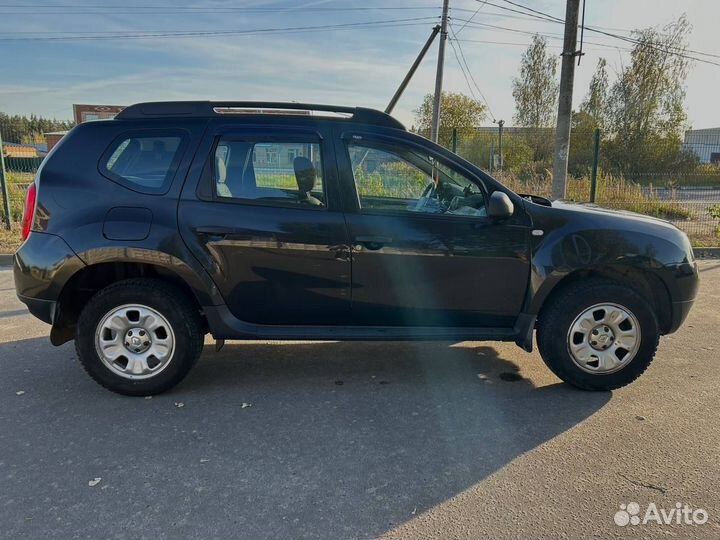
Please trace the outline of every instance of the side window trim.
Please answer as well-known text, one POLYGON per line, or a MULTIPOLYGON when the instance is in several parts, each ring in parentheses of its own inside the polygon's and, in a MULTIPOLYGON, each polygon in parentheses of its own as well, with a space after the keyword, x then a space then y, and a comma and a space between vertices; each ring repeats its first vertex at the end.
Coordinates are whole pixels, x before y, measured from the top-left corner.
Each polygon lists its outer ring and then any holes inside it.
POLYGON ((168 192, 174 180, 187 149, 189 139, 189 135, 186 130, 178 128, 148 128, 144 129, 134 129, 125 131, 117 135, 101 155, 96 167, 102 176, 126 188, 139 193, 154 195, 163 195, 168 192), (180 141, 174 155, 162 184, 157 187, 148 187, 132 181, 108 169, 107 164, 109 160, 122 143, 126 140, 136 138, 151 138, 154 137, 178 137, 180 141))

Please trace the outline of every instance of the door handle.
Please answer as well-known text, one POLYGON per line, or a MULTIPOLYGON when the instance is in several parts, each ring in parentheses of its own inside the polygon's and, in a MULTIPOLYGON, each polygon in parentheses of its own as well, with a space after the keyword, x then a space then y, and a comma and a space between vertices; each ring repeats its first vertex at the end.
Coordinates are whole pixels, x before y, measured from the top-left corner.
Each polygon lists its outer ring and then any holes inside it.
POLYGON ((379 250, 385 245, 392 243, 392 238, 384 236, 356 236, 355 239, 355 243, 363 245, 369 250, 379 250))
POLYGON ((227 227, 213 226, 207 226, 205 227, 199 227, 195 229, 197 233, 206 237, 210 240, 216 241, 224 239, 227 235, 233 233, 233 229, 227 227))
POLYGON ((356 236, 356 242, 361 243, 372 243, 385 244, 392 243, 392 238, 384 236, 356 236))

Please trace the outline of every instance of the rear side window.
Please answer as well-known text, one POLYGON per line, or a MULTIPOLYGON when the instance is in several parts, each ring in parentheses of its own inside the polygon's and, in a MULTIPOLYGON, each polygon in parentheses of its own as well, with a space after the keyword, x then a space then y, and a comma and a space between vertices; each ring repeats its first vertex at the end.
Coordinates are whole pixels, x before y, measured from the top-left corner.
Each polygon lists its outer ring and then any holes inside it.
POLYGON ((149 193, 162 193, 166 192, 177 168, 181 156, 184 139, 183 134, 175 132, 136 132, 122 135, 115 140, 104 154, 100 164, 100 170, 105 176, 134 190, 149 193))
POLYGON ((323 180, 322 161, 320 145, 316 142, 296 140, 247 140, 220 139, 216 147, 214 158, 214 179, 216 196, 221 199, 233 199, 271 205, 298 205, 303 207, 320 209, 326 207, 326 198, 323 180))

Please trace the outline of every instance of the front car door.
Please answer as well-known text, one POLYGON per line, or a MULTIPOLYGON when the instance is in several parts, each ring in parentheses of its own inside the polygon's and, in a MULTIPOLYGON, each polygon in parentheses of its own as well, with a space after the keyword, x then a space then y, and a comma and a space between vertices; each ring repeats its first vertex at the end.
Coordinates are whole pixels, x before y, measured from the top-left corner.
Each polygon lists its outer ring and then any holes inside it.
POLYGON ((500 221, 487 217, 486 205, 491 189, 481 178, 460 164, 436 152, 431 144, 411 135, 385 135, 376 133, 346 132, 335 139, 343 189, 354 194, 346 218, 352 249, 353 271, 353 319, 356 324, 379 325, 507 328, 512 326, 521 309, 529 277, 529 221, 521 204, 516 204, 513 217, 500 221))
POLYGON ((178 218, 183 239, 213 278, 233 315, 244 322, 262 324, 348 324, 350 311, 350 277, 351 267, 347 234, 343 215, 338 206, 337 179, 333 145, 327 141, 329 136, 322 125, 308 125, 307 129, 281 125, 275 126, 237 127, 227 122, 212 125, 201 149, 202 170, 197 185, 187 181, 180 203, 178 218))

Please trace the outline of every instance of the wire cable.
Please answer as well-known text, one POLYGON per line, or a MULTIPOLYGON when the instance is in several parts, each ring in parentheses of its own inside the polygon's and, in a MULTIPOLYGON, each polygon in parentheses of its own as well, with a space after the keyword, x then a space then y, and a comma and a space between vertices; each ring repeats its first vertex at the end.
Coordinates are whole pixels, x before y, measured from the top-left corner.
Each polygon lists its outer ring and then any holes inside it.
POLYGON ((453 36, 452 42, 457 40, 458 49, 460 52, 461 57, 467 69, 468 74, 478 92, 486 106, 491 118, 492 118, 493 122, 496 120, 488 101, 474 78, 473 74, 465 57, 462 47, 460 43, 457 39, 457 35, 452 24, 453 23, 449 23, 449 27, 453 36))
POLYGON ((327 25, 284 27, 280 27, 240 30, 218 31, 198 31, 143 33, 110 33, 83 35, 39 36, 31 37, 26 36, 20 37, 0 37, 0 41, 76 41, 99 40, 128 39, 182 38, 227 36, 257 34, 284 32, 288 33, 309 32, 344 29, 379 27, 385 28, 403 26, 426 25, 428 20, 436 20, 440 17, 422 17, 373 21, 327 25))

